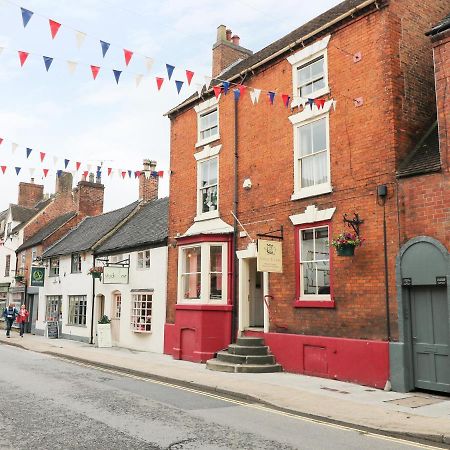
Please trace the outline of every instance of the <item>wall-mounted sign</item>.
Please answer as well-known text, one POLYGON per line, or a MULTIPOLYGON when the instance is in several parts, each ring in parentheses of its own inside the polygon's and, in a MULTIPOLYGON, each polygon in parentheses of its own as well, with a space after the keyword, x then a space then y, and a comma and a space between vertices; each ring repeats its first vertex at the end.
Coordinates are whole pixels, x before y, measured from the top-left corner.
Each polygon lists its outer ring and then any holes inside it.
POLYGON ((257 270, 261 272, 271 272, 282 273, 282 242, 276 241, 258 239, 257 266, 257 270))
POLYGON ((45 268, 43 267, 32 267, 31 270, 31 286, 39 287, 43 287, 44 285, 45 272, 45 268))
POLYGON ((105 266, 103 269, 103 284, 129 284, 129 267, 123 267, 105 266))

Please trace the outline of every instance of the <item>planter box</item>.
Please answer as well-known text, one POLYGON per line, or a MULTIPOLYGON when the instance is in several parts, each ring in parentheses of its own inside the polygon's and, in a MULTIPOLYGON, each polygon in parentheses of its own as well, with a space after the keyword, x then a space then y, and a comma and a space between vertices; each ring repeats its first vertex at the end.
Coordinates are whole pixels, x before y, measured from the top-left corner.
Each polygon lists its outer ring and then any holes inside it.
POLYGON ((112 345, 111 324, 97 324, 97 347, 102 348, 108 348, 112 347, 112 345))
POLYGON ((340 256, 354 256, 355 245, 343 245, 342 246, 337 248, 337 255, 340 256))
POLYGON ((93 278, 101 279, 101 277, 102 273, 100 272, 92 272, 91 274, 93 278))

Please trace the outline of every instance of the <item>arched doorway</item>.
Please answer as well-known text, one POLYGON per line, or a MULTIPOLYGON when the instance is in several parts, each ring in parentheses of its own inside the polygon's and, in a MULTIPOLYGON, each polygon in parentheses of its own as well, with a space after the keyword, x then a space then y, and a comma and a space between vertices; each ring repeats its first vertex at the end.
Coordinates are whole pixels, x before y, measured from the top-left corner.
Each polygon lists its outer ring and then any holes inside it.
POLYGON ((399 342, 390 344, 391 380, 393 389, 405 392, 416 389, 424 389, 450 393, 450 293, 448 286, 450 275, 450 260, 448 251, 440 242, 430 237, 421 236, 408 241, 402 248, 397 259, 397 281, 399 324, 399 342))

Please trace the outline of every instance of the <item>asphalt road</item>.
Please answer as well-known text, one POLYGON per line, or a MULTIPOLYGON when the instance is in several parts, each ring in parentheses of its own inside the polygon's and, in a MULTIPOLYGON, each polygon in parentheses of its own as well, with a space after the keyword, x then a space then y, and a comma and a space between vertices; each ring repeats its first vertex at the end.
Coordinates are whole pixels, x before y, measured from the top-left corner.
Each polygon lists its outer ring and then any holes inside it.
POLYGON ((339 426, 316 422, 261 406, 187 389, 68 362, 52 357, 0 344, 0 449, 36 450, 41 449, 170 449, 174 450, 201 449, 308 449, 359 450, 368 449, 399 450, 435 447, 378 436, 339 426))

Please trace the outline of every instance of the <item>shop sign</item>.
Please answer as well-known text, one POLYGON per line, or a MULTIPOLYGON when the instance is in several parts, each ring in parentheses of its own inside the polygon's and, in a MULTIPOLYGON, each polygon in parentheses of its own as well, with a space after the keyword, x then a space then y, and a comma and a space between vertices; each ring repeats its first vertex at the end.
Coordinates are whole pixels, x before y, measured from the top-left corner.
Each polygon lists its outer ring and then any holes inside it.
POLYGON ((103 284, 129 284, 129 267, 123 267, 105 266, 103 269, 103 284))
POLYGON ((270 240, 266 240, 258 239, 257 264, 257 270, 260 272, 271 272, 282 273, 282 242, 270 240))
POLYGON ((43 267, 32 267, 31 270, 31 286, 39 287, 43 287, 44 285, 45 272, 45 268, 43 267))

